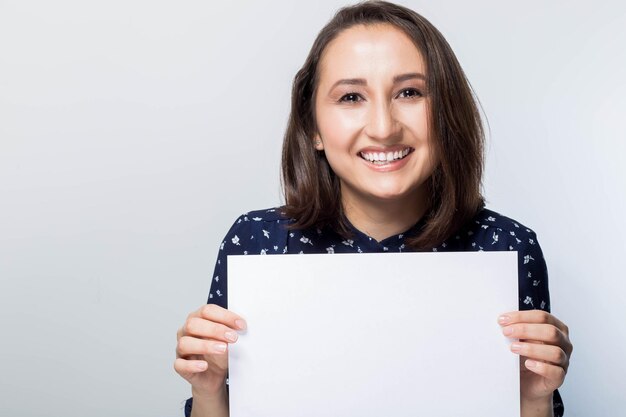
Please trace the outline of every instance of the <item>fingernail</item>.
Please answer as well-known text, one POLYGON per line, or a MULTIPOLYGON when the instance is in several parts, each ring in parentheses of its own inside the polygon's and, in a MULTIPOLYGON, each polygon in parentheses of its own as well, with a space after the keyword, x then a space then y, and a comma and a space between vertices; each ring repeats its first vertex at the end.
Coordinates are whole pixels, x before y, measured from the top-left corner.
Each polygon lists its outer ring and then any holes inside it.
POLYGON ((207 367, 207 363, 205 362, 197 362, 196 364, 196 368, 200 370, 205 370, 207 367))
POLYGON ((503 325, 508 324, 510 320, 510 317, 506 315, 502 315, 498 318, 498 322, 503 325))
POLYGON ((236 333, 232 332, 224 332, 226 333, 224 335, 226 339, 232 342, 234 342, 237 340, 238 336, 236 333))
POLYGON ((521 344, 517 343, 512 343, 510 347, 512 352, 517 353, 521 352, 522 346, 521 344))
POLYGON ((531 360, 526 360, 525 362, 525 366, 528 368, 536 368, 538 365, 539 364, 535 361, 531 360))
POLYGON ((509 326, 510 327, 504 327, 503 330, 502 329, 504 335, 509 336, 513 334, 513 328, 509 326))
POLYGON ((217 353, 224 353, 226 350, 226 344, 222 343, 218 343, 214 345, 214 348, 217 353))
POLYGON ((236 326, 241 330, 247 329, 246 328, 246 323, 245 321, 241 319, 236 319, 235 322, 236 326))

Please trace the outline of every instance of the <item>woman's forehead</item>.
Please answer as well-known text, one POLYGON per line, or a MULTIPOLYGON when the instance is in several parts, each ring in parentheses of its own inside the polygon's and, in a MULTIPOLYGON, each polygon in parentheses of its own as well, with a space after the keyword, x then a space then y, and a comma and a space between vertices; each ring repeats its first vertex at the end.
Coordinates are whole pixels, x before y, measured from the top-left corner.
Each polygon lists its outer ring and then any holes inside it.
POLYGON ((319 63, 321 78, 338 76, 342 77, 359 78, 380 75, 396 75, 394 73, 416 72, 425 74, 425 65, 422 55, 411 39, 404 31, 390 24, 358 25, 344 30, 326 46, 319 63))

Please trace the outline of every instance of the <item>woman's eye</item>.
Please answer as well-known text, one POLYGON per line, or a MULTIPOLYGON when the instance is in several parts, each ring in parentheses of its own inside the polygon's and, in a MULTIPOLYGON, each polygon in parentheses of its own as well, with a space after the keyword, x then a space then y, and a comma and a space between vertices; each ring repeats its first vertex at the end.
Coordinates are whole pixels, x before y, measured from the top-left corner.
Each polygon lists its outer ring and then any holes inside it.
POLYGON ((407 88, 409 89, 405 89, 400 92, 400 96, 404 95, 406 97, 417 97, 422 96, 422 94, 419 90, 411 88, 407 88))
POLYGON ((356 93, 350 93, 341 97, 339 101, 342 102, 358 102, 360 98, 360 95, 356 93))

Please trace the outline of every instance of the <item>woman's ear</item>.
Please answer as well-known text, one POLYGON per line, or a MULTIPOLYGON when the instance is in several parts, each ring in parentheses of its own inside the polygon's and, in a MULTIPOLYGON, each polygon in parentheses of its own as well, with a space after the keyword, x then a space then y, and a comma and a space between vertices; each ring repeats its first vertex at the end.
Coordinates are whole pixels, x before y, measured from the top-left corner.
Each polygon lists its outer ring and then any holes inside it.
POLYGON ((324 150, 324 148, 323 143, 319 134, 320 133, 316 133, 314 139, 314 146, 316 150, 320 151, 324 150))

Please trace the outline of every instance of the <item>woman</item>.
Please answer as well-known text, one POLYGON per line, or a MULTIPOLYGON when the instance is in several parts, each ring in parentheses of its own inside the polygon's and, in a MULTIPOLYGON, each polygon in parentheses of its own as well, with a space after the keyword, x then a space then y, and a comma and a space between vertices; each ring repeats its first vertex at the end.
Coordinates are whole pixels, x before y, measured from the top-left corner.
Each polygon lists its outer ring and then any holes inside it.
POLYGON ((572 349, 566 326, 550 313, 546 265, 534 232, 518 222, 485 209, 480 189, 483 161, 483 132, 476 104, 462 69, 444 38, 426 19, 406 8, 385 2, 368 2, 341 9, 319 34, 302 69, 296 74, 292 94, 292 109, 283 147, 282 175, 286 202, 284 207, 247 213, 235 222, 221 246, 207 304, 191 314, 178 333, 176 371, 192 384, 193 408, 189 400, 185 412, 194 416, 228 416, 227 345, 237 341, 237 331, 246 328, 245 320, 227 308, 226 277, 226 256, 232 254, 357 252, 517 250, 519 258, 520 311, 505 313, 498 319, 506 336, 521 340, 510 345, 512 352, 521 356, 521 407, 522 417, 563 415, 563 408, 557 388, 563 383, 572 349))

